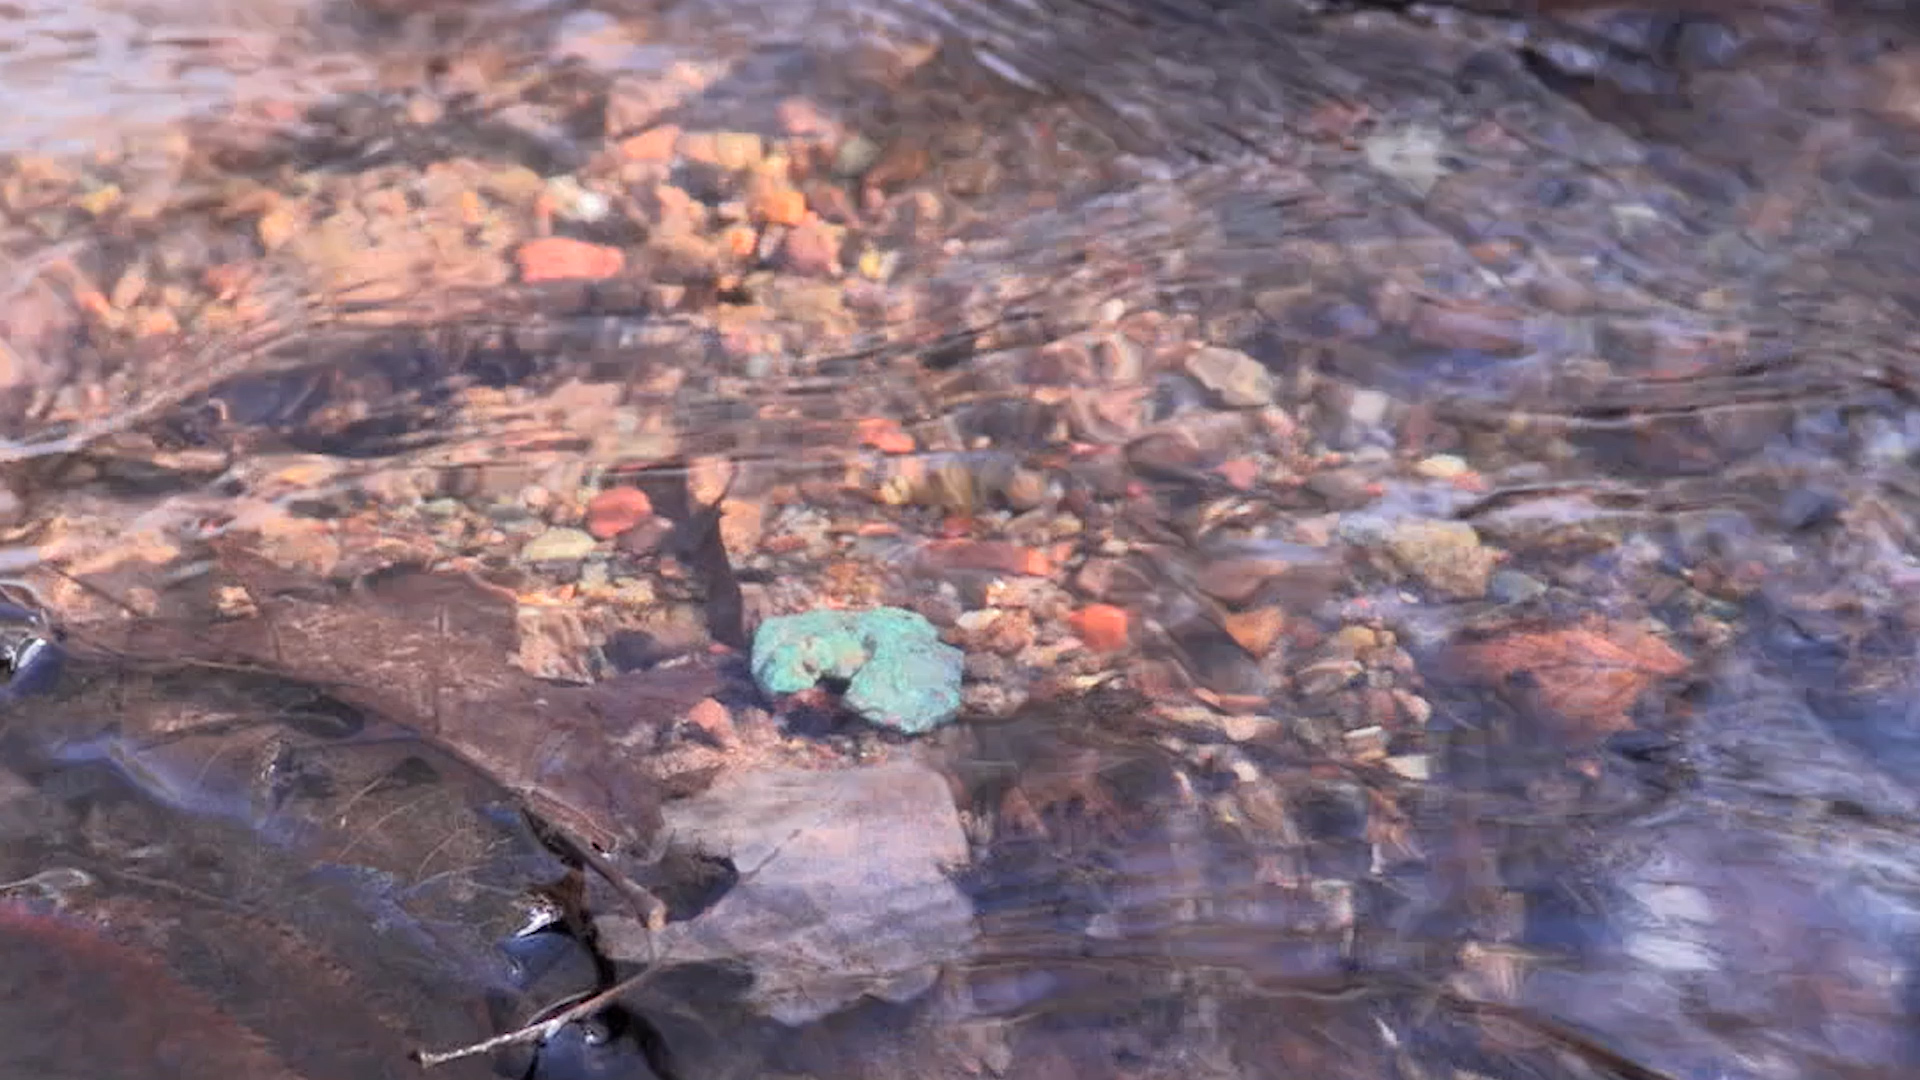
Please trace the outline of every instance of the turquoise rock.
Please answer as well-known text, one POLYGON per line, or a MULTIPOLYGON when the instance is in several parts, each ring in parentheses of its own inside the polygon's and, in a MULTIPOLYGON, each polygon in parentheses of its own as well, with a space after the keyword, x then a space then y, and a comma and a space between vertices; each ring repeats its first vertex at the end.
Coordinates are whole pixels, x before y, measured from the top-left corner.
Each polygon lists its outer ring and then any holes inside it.
POLYGON ((756 629, 751 650, 751 669, 757 685, 771 696, 808 690, 824 678, 846 679, 848 684, 843 700, 847 707, 870 722, 910 734, 921 734, 951 720, 960 711, 963 652, 940 641, 936 629, 919 614, 896 608, 878 608, 866 611, 819 611, 769 618, 756 629))

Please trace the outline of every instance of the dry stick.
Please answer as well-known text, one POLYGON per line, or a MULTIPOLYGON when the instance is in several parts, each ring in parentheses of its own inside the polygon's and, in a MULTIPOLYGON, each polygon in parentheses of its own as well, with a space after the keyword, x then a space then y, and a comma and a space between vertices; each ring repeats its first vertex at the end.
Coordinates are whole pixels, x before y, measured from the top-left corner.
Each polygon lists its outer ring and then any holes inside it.
MULTIPOLYGON (((655 956, 645 969, 600 991, 594 992, 544 1019, 536 1019, 519 1028, 471 1044, 446 1051, 415 1050, 412 1056, 424 1069, 518 1045, 537 1045, 551 1039, 569 1024, 588 1018, 626 994, 642 986, 660 972, 667 957, 655 956)), ((805 831, 803 827, 791 832, 765 859, 737 879, 735 887, 750 881, 782 854, 786 845, 805 831)), ((594 869, 604 875, 610 871, 618 873, 601 858, 594 869)))

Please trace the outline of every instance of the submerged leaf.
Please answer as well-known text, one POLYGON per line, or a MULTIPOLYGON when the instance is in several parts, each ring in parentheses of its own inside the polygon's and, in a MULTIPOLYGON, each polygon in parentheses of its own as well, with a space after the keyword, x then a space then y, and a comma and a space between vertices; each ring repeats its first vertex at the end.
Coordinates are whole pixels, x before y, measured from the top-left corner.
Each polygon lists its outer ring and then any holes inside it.
POLYGON ((1524 691, 1530 704, 1567 725, 1569 733, 1594 741, 1633 727, 1629 712, 1654 682, 1686 673, 1692 662, 1658 635, 1637 624, 1592 619, 1566 628, 1513 631, 1487 640, 1457 644, 1450 650, 1453 661, 1470 680, 1499 688, 1524 691))

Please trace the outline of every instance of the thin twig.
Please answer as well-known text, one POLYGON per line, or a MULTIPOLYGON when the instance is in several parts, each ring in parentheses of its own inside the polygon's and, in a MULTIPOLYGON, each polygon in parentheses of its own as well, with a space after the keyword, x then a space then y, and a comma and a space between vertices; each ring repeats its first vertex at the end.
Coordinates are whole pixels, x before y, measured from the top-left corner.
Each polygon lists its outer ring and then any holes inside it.
MULTIPOLYGON (((591 994, 543 1018, 537 1013, 535 1019, 516 1029, 464 1046, 445 1051, 415 1050, 412 1058, 425 1069, 519 1045, 537 1045, 550 1039, 570 1024, 590 1017, 626 994, 641 987, 663 970, 667 956, 652 957, 644 970, 591 994)), ((745 885, 782 854, 786 846, 803 832, 803 828, 794 830, 759 863, 739 876, 733 887, 745 885)))

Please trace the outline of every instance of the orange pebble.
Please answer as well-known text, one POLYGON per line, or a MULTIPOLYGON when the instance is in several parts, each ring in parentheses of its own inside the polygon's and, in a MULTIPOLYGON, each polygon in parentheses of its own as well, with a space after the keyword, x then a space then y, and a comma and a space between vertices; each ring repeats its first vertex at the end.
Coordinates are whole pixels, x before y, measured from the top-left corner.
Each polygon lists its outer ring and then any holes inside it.
POLYGON ((1110 604, 1090 604, 1069 616, 1069 624, 1075 635, 1091 649, 1097 652, 1114 652, 1125 648, 1128 642, 1129 615, 1124 609, 1110 604))
POLYGON ((634 487, 621 486, 607 489, 596 494, 588 504, 585 517, 586 530, 597 539, 605 540, 620 535, 650 517, 653 511, 650 500, 644 492, 634 487))
POLYGON ((81 308, 97 319, 104 321, 118 313, 105 295, 93 288, 84 288, 76 291, 76 301, 81 308))
POLYGON ((753 255, 758 246, 758 237, 755 230, 744 227, 735 227, 725 232, 725 241, 728 249, 736 258, 746 258, 753 255))
POLYGON ((807 210, 806 200, 803 193, 795 189, 782 187, 768 187, 756 193, 752 208, 754 213, 768 223, 786 226, 798 226, 805 218, 807 210))
POLYGON ((549 237, 527 241, 515 253, 522 280, 529 283, 573 279, 599 280, 615 276, 625 268, 625 254, 617 248, 561 237, 549 237))
POLYGON ((722 703, 712 698, 704 698, 688 711, 687 719, 691 724, 711 737, 723 747, 729 747, 737 744, 739 740, 730 712, 722 703))
POLYGON ((619 148, 622 156, 631 161, 644 162, 666 162, 672 159, 681 131, 680 126, 668 124, 656 127, 621 141, 619 148))
POLYGON ((859 439, 862 444, 888 454, 909 454, 917 450, 917 444, 911 435, 902 430, 894 421, 884 418, 872 418, 859 421, 858 426, 859 439))

